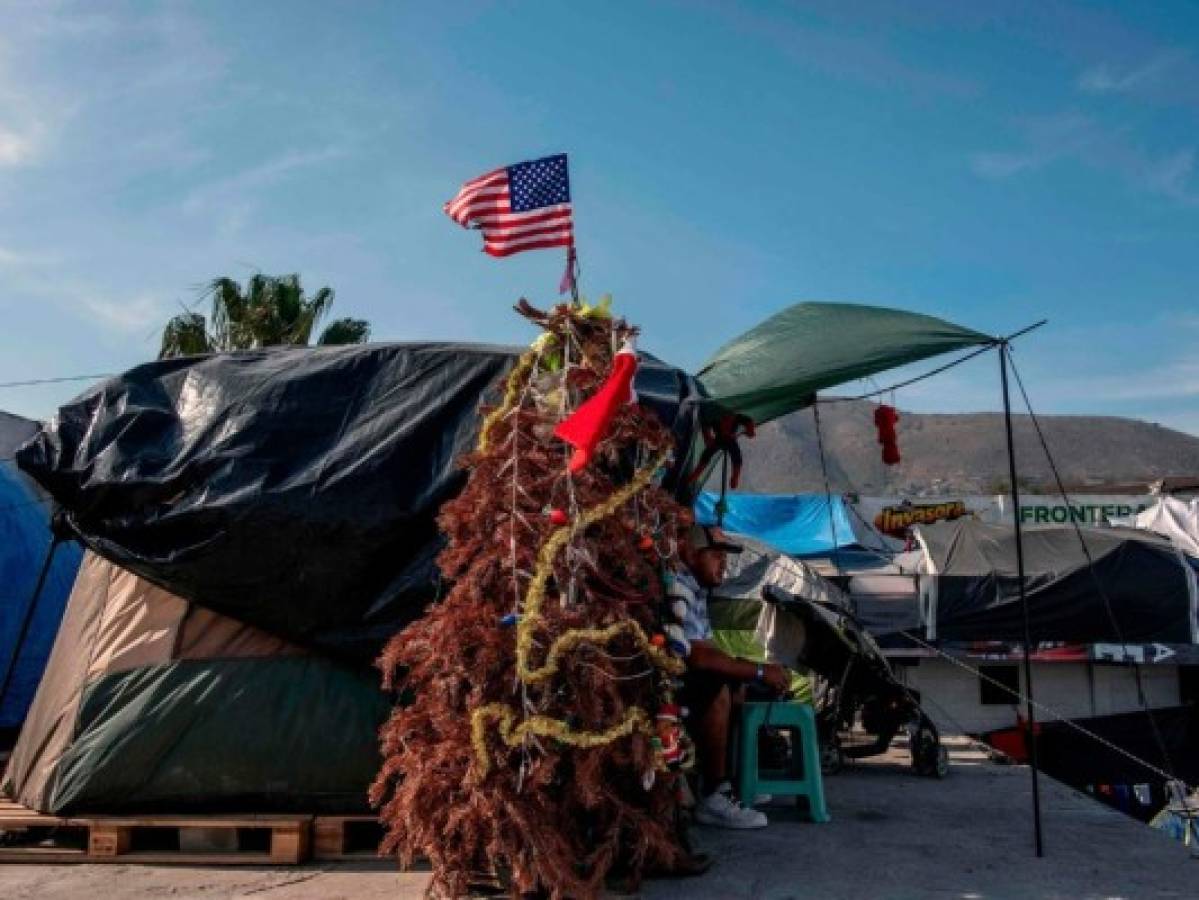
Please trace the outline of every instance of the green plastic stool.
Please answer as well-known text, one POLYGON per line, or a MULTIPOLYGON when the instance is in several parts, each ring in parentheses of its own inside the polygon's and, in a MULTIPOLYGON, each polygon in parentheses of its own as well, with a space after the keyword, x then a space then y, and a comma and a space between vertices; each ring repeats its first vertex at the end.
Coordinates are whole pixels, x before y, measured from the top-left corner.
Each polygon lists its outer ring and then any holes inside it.
POLYGON ((806 704, 784 701, 771 702, 747 702, 742 705, 739 750, 738 792, 744 802, 751 802, 756 795, 763 793, 784 796, 807 797, 809 818, 816 823, 830 822, 824 796, 815 718, 812 708, 806 704), (758 738, 760 729, 765 726, 788 728, 798 735, 798 746, 793 745, 793 758, 803 763, 799 773, 784 773, 784 777, 762 778, 758 766, 758 738))

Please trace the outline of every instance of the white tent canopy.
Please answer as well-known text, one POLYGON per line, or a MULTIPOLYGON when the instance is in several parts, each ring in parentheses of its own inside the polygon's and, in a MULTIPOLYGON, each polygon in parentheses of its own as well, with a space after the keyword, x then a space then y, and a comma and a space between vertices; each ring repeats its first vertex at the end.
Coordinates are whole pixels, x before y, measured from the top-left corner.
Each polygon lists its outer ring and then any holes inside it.
POLYGON ((1113 524, 1151 531, 1168 539, 1180 550, 1191 556, 1199 557, 1199 499, 1184 501, 1169 495, 1162 495, 1156 504, 1135 515, 1117 520, 1113 520, 1113 524))

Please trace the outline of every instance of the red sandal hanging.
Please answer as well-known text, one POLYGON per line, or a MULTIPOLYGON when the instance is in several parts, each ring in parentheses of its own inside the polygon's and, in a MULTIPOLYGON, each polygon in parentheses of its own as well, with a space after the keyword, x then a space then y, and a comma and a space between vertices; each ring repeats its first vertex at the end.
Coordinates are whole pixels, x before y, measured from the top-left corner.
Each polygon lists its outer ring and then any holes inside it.
POLYGON ((744 414, 726 414, 717 421, 714 427, 706 424, 702 426, 702 434, 705 448, 697 464, 687 478, 687 483, 693 483, 701 478, 714 458, 720 453, 726 454, 731 466, 731 472, 728 487, 734 490, 738 489, 743 461, 738 439, 741 434, 752 439, 755 435, 754 421, 744 414))
POLYGON ((898 412, 892 405, 880 404, 874 412, 874 420, 878 433, 878 441, 882 446, 882 462, 887 465, 895 465, 900 463, 901 459, 897 441, 897 435, 896 426, 900 417, 898 412))

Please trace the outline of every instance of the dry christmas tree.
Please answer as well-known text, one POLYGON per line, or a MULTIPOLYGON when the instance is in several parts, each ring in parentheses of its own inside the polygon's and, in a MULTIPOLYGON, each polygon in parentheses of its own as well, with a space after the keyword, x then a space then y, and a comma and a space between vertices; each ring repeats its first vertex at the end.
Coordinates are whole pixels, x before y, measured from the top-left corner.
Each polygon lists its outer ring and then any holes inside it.
POLYGON ((595 896, 614 871, 635 883, 646 868, 670 869, 683 855, 674 826, 677 800, 674 774, 683 753, 672 692, 682 667, 675 631, 660 624, 663 577, 689 514, 656 484, 671 458, 674 438, 652 413, 627 400, 636 358, 627 347, 636 330, 601 309, 563 304, 544 314, 522 302, 517 310, 544 329, 504 384, 503 402, 485 417, 476 451, 461 460, 470 475, 462 493, 443 508, 439 522, 449 541, 438 562, 452 590, 422 618, 391 639, 380 660, 386 686, 403 688, 406 698, 382 729, 383 768, 371 791, 388 831, 382 849, 406 864, 421 856, 432 862, 434 895, 462 896, 479 873, 496 874, 512 893, 582 898, 595 896))

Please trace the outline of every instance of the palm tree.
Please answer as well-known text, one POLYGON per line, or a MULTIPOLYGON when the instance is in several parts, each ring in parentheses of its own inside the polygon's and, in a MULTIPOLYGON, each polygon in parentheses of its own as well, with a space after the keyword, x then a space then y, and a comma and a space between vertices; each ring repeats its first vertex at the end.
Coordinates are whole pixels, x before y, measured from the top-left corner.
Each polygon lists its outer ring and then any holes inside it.
MULTIPOLYGON (((209 320, 199 313, 186 312, 172 318, 164 329, 159 358, 282 345, 308 345, 315 327, 331 308, 335 291, 324 286, 311 297, 306 296, 298 275, 270 276, 255 274, 247 282, 244 288, 231 278, 218 278, 207 284, 203 296, 212 300, 212 312, 209 320)), ((363 343, 370 338, 370 325, 365 319, 344 318, 329 323, 316 342, 320 345, 363 343)))

